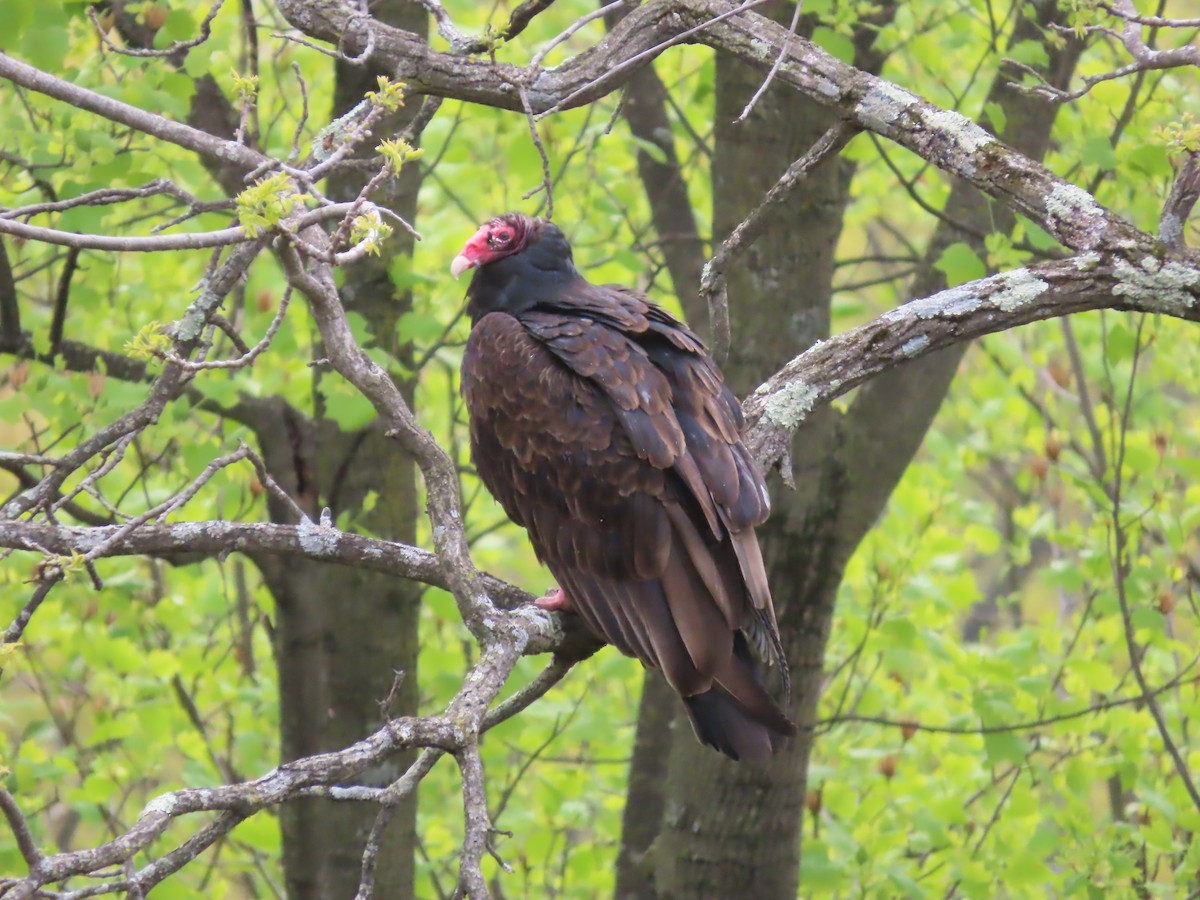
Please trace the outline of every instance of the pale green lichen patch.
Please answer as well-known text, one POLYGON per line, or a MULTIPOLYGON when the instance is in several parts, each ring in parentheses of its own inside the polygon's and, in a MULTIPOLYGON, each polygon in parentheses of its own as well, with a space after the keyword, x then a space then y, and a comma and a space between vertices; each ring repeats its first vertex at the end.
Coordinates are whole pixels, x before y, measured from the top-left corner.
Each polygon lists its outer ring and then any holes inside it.
POLYGON ((1114 273, 1118 281, 1113 290, 1114 294, 1129 297, 1149 306, 1171 314, 1178 314, 1194 308, 1196 301, 1196 293, 1200 285, 1200 272, 1194 268, 1175 261, 1160 262, 1156 257, 1147 256, 1136 266, 1124 260, 1118 260, 1114 266, 1114 273))
POLYGON ((1159 231, 1159 238, 1168 245, 1178 245, 1182 243, 1184 222, 1179 216, 1171 212, 1164 212, 1160 218, 1159 231))
POLYGON ((1022 268, 997 276, 1003 286, 989 298, 992 305, 1006 312, 1010 312, 1030 304, 1048 290, 1049 284, 1036 276, 1027 269, 1022 268))
POLYGON ((208 279, 204 278, 196 287, 200 294, 189 305, 185 312, 177 321, 167 328, 167 333, 177 340, 186 342, 198 340, 202 334, 211 311, 219 307, 223 298, 218 294, 210 289, 208 279))
POLYGON ((142 817, 154 813, 160 813, 169 816, 173 815, 177 806, 177 800, 172 794, 166 794, 155 798, 148 803, 143 811, 142 817))
POLYGON ((1046 209, 1049 214, 1060 220, 1062 224, 1054 223, 1059 234, 1063 233, 1065 224, 1070 230, 1082 230, 1084 237, 1084 245, 1089 247, 1101 238, 1105 225, 1105 215, 1103 210, 1089 193, 1076 185, 1065 183, 1059 183, 1054 186, 1046 200, 1046 209))
POLYGON ((928 347, 930 342, 928 336, 923 333, 919 333, 907 341, 901 346, 899 351, 902 356, 909 357, 915 356, 928 347))
POLYGON ((297 537, 302 549, 307 553, 314 556, 330 555, 336 552, 340 539, 340 533, 335 527, 326 527, 313 522, 308 519, 304 519, 297 525, 297 537))
POLYGON ((1101 258, 1099 254, 1094 252, 1089 251, 1078 255, 1074 258, 1073 263, 1076 269, 1083 272, 1091 271, 1099 265, 1101 258))
POLYGON ((817 76, 816 88, 819 93, 832 98, 838 98, 841 94, 841 88, 839 84, 832 80, 817 76))
POLYGON ((960 285, 921 299, 915 300, 887 312, 881 317, 886 321, 893 322, 912 317, 923 319, 929 319, 943 317, 955 317, 967 314, 979 308, 981 302, 979 294, 968 285, 960 285))
POLYGON ((362 123, 373 108, 369 100, 363 100, 349 111, 331 122, 318 132, 312 144, 312 156, 319 161, 328 158, 336 148, 344 144, 349 137, 362 123))
MULTIPOLYGON (((994 137, 968 118, 955 111, 938 109, 924 113, 923 117, 926 124, 932 129, 951 139, 967 158, 983 147, 994 142, 994 137)), ((960 160, 961 167, 965 174, 973 175, 975 171, 974 163, 969 159, 960 160)))
POLYGON ((802 380, 793 380, 773 393, 761 387, 757 394, 771 394, 764 405, 764 415, 767 420, 777 427, 787 430, 793 430, 805 419, 819 397, 819 391, 813 386, 802 380))
POLYGON ((773 62, 774 58, 778 53, 778 49, 766 42, 758 39, 752 39, 749 45, 751 53, 757 58, 764 61, 769 60, 773 62))
POLYGON ((860 122, 870 129, 878 131, 886 131, 913 105, 919 102, 919 98, 898 86, 886 81, 879 81, 870 88, 856 107, 856 115, 860 122))

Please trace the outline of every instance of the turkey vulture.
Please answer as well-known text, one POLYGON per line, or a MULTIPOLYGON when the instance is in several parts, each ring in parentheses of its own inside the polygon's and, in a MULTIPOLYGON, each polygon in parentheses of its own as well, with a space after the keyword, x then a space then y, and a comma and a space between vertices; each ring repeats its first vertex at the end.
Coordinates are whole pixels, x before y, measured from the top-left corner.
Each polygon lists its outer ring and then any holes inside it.
POLYGON ((466 296, 472 327, 462 366, 462 389, 469 415, 472 456, 479 475, 512 520, 527 529, 533 548, 561 586, 537 602, 547 608, 567 607, 580 615, 593 634, 662 673, 684 702, 698 739, 734 759, 764 760, 795 727, 760 683, 751 648, 788 678, 755 526, 768 517, 769 501, 762 475, 740 439, 741 408, 699 338, 675 317, 633 290, 588 282, 574 266, 570 245, 561 230, 549 221, 511 213, 491 219, 474 234, 450 266, 454 277, 476 268, 466 296))

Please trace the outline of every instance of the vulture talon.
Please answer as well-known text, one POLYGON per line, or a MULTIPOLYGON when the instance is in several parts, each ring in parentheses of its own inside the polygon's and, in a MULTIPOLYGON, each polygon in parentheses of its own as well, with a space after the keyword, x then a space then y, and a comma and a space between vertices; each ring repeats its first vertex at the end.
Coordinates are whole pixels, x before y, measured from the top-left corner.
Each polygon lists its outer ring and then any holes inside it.
POLYGON ((571 607, 568 596, 565 591, 558 587, 552 587, 542 596, 535 599, 534 604, 541 609, 550 610, 569 610, 571 607))

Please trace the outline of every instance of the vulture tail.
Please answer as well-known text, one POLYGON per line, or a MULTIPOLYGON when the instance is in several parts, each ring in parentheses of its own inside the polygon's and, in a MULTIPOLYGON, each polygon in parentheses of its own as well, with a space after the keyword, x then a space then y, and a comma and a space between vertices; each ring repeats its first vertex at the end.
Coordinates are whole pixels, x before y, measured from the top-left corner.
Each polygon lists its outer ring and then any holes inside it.
POLYGON ((734 698, 717 685, 707 692, 684 698, 687 713, 697 737, 702 743, 715 749, 735 761, 764 762, 772 756, 776 745, 784 735, 751 718, 734 698))
POLYGON ((741 683, 731 687, 740 694, 746 694, 747 682, 753 683, 753 708, 717 681, 708 691, 683 698, 689 719, 699 740, 736 761, 763 762, 771 757, 784 738, 796 734, 796 727, 762 687, 758 680, 744 637, 740 634, 736 637, 734 666, 742 670, 734 680, 741 683))

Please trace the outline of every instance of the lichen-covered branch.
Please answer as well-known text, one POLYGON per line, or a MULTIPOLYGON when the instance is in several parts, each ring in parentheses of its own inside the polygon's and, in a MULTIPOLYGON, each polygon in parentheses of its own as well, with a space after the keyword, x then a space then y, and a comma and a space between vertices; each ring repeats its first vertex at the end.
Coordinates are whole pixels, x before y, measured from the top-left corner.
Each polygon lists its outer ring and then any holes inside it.
POLYGON ((1200 260, 1193 255, 1174 257, 1150 255, 1130 258, 1122 254, 1085 253, 1069 259, 1015 270, 958 286, 902 305, 863 325, 812 346, 761 385, 744 403, 747 443, 764 468, 774 466, 784 458, 792 435, 812 410, 893 367, 945 347, 1035 321, 1103 308, 1159 313, 1200 322, 1200 260))

